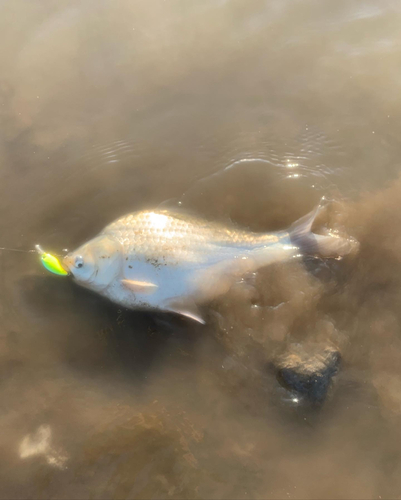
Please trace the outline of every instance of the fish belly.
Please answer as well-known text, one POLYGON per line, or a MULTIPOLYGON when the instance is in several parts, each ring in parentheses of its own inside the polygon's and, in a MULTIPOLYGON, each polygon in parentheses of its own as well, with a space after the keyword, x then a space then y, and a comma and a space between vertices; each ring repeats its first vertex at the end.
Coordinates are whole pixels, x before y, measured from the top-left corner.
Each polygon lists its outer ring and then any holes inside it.
POLYGON ((127 258, 125 262, 123 274, 106 289, 104 294, 112 301, 128 308, 137 309, 170 310, 172 302, 193 302, 199 305, 212 300, 228 292, 234 282, 245 275, 271 263, 291 258, 294 254, 294 250, 285 240, 279 243, 246 249, 232 248, 229 252, 226 246, 220 249, 216 248, 209 260, 206 255, 199 259, 199 263, 187 262, 164 263, 160 260, 127 258), (132 280, 153 285, 142 292, 133 292, 123 285, 122 280, 132 280))

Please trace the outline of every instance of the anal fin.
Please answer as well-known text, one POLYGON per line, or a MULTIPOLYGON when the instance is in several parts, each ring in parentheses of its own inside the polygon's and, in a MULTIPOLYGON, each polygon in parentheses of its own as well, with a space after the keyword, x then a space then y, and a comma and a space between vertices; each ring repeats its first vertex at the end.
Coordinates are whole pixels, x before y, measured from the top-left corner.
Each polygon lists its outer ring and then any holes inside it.
POLYGON ((197 306, 191 299, 185 298, 178 298, 167 301, 163 306, 163 309, 175 313, 193 320, 201 324, 206 324, 205 320, 202 317, 197 306))

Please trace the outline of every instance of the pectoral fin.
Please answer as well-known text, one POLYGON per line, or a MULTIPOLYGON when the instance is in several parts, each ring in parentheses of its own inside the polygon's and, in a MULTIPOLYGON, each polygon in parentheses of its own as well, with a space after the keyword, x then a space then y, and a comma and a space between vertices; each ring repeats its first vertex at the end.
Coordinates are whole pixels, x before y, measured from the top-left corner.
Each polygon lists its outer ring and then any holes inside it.
POLYGON ((201 316, 197 306, 191 299, 184 298, 184 299, 179 298, 171 300, 165 303, 163 308, 168 311, 184 316, 204 325, 206 322, 201 316))
POLYGON ((149 282, 123 279, 121 282, 126 288, 135 293, 151 293, 155 291, 158 287, 156 284, 149 282))

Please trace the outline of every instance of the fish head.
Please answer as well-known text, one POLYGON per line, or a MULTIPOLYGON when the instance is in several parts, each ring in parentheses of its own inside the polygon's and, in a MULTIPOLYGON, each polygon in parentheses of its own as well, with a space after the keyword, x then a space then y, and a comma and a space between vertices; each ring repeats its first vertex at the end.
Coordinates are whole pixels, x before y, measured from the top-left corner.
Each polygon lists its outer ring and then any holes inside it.
POLYGON ((105 235, 101 235, 91 240, 80 247, 76 250, 66 255, 63 260, 63 265, 81 285, 98 291, 103 289, 110 285, 118 275, 122 267, 122 258, 121 245, 116 241, 105 235))

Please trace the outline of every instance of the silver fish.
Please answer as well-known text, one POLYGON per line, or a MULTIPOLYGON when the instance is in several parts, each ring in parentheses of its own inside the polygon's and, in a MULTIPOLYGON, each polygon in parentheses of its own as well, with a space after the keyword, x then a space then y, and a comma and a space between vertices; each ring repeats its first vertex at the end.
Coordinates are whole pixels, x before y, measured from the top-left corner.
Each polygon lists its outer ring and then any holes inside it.
POLYGON ((266 265, 306 254, 312 254, 327 257, 337 257, 350 253, 356 246, 356 241, 332 235, 317 235, 311 232, 312 224, 318 212, 318 208, 295 223, 288 230, 261 234, 224 226, 204 220, 164 210, 142 211, 127 215, 110 224, 97 236, 64 258, 63 263, 79 284, 96 292, 118 304, 131 309, 144 309, 178 313, 201 323, 205 323, 199 312, 198 307, 227 292, 237 279, 266 265))

